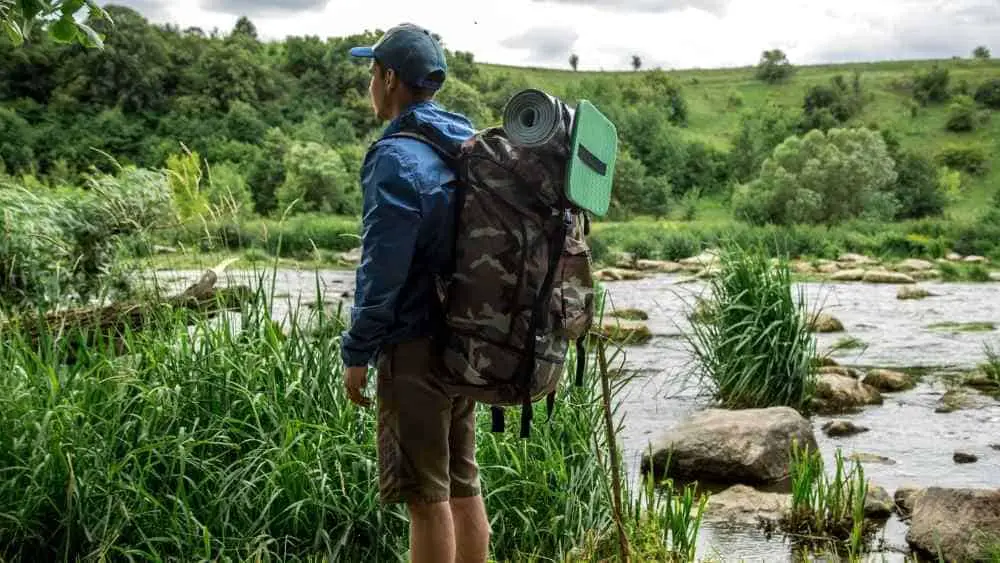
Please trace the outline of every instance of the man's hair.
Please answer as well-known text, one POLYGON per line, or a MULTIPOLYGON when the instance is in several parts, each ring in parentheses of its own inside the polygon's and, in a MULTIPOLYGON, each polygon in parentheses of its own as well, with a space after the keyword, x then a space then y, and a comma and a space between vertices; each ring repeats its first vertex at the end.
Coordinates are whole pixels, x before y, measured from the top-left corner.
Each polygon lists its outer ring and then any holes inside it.
MULTIPOLYGON (((424 88, 401 81, 402 84, 410 94, 415 101, 427 101, 433 99, 437 92, 435 89, 424 88)), ((384 77, 388 69, 375 59, 373 63, 374 72, 377 72, 379 78, 384 78, 384 77)))

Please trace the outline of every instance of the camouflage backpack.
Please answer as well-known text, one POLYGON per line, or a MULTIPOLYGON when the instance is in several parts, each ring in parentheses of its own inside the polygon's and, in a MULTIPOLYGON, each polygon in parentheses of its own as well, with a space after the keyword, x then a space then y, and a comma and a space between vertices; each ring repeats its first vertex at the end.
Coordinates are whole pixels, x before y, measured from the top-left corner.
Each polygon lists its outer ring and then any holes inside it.
POLYGON ((591 272, 590 251, 585 239, 590 227, 586 213, 569 203, 563 191, 569 148, 554 143, 549 147, 523 149, 511 143, 501 127, 480 131, 456 154, 449 154, 420 132, 406 131, 391 135, 417 138, 433 146, 457 173, 455 254, 451 272, 438 279, 444 323, 438 341, 445 387, 492 407, 492 428, 496 433, 504 429, 503 407, 521 405, 521 437, 528 436, 532 415, 532 403, 545 396, 550 417, 570 345, 576 343, 576 383, 582 386, 584 370, 584 342, 594 317, 594 282, 591 272))

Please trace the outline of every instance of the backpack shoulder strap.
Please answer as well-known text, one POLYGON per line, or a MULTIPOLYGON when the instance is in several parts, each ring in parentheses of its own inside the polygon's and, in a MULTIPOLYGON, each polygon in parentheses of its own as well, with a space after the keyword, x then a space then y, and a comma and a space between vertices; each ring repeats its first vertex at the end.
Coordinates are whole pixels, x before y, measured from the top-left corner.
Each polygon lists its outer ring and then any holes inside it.
POLYGON ((426 136, 416 132, 408 131, 401 131, 387 135, 378 141, 379 142, 394 138, 408 138, 423 142, 436 151, 449 166, 454 166, 458 160, 458 156, 448 151, 443 147, 426 136))

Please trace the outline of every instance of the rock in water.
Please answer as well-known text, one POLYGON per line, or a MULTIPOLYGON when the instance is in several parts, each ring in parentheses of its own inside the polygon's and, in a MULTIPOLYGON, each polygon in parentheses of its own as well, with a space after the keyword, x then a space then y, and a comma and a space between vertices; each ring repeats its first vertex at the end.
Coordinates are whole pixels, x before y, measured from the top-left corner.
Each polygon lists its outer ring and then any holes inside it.
POLYGON ((895 266, 897 270, 903 272, 929 271, 935 268, 935 264, 929 261, 916 259, 905 259, 895 266))
POLYGON ((897 292, 897 299, 902 300, 917 300, 932 296, 930 292, 923 288, 905 285, 904 286, 900 286, 897 292))
POLYGON ((953 455, 953 461, 958 464, 963 464, 974 463, 978 461, 978 457, 976 455, 966 452, 956 451, 953 455))
POLYGON ((837 319, 831 315, 824 313, 820 313, 811 318, 810 323, 810 329, 814 332, 824 333, 839 332, 844 330, 842 323, 837 319))
POLYGON ((643 259, 636 261, 635 268, 641 271, 653 271, 663 273, 675 273, 682 270, 684 267, 680 264, 675 262, 654 260, 643 259))
POLYGON ((706 509, 705 518, 709 520, 741 524, 757 524, 759 518, 777 520, 790 508, 791 494, 759 491, 751 487, 737 484, 719 493, 711 495, 706 509))
POLYGON ((844 366, 825 366, 818 368, 818 374, 835 374, 853 378, 854 379, 861 379, 864 375, 862 372, 855 368, 844 366))
POLYGON ((862 276, 862 281, 869 283, 904 284, 913 284, 917 282, 910 276, 902 273, 879 270, 869 270, 862 276))
POLYGON ((873 265, 878 264, 878 260, 862 255, 854 253, 848 253, 840 255, 837 262, 851 264, 868 265, 873 265))
POLYGON ((651 339, 652 335, 647 325, 639 321, 635 321, 614 319, 610 319, 603 322, 601 326, 601 333, 612 341, 619 343, 634 345, 646 343, 651 339))
POLYGON ((868 427, 856 425, 852 422, 847 420, 833 420, 823 424, 822 429, 827 436, 832 437, 841 437, 850 436, 869 431, 868 427))
POLYGON ((835 281, 861 281, 865 274, 865 270, 861 269, 848 269, 833 273, 830 277, 830 280, 835 281))
POLYGON ((873 387, 853 378, 831 373, 823 373, 819 375, 816 387, 816 398, 820 402, 819 407, 823 412, 841 412, 868 405, 879 405, 883 403, 882 395, 873 387))
POLYGON ((783 480, 787 475, 793 438, 801 446, 818 449, 810 422, 791 407, 770 407, 772 408, 734 410, 712 409, 696 413, 655 441, 652 446, 652 456, 644 452, 641 467, 643 473, 653 472, 654 477, 670 476, 682 480, 697 480, 710 483, 731 484, 764 484, 783 480), (670 456, 670 468, 665 466, 670 456))
POLYGON ((902 518, 908 518, 912 512, 915 502, 923 492, 923 489, 915 487, 901 487, 895 491, 893 498, 897 511, 902 518))
POLYGON ((888 518, 892 514, 895 504, 893 499, 884 488, 873 485, 869 482, 868 491, 865 500, 864 512, 867 517, 879 519, 888 518))
POLYGON ((639 272, 618 268, 608 268, 595 272, 594 277, 599 281, 609 282, 610 281, 632 281, 644 279, 646 276, 639 272))
POLYGON ((911 525, 905 538, 911 546, 937 559, 939 552, 945 561, 969 561, 990 560, 986 555, 990 540, 995 541, 1000 535, 1000 489, 957 489, 930 487, 921 493, 914 502, 911 525))
POLYGON ((875 369, 868 372, 864 378, 863 382, 882 392, 892 392, 901 391, 912 387, 913 383, 909 375, 891 370, 875 369))

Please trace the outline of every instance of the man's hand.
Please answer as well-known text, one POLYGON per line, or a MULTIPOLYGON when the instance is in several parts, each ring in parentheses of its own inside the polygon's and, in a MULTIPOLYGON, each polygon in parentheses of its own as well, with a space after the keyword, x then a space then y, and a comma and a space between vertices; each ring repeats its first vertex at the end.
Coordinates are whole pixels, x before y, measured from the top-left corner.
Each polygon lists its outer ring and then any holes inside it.
POLYGON ((367 382, 367 374, 368 370, 367 366, 358 366, 356 367, 347 367, 345 373, 345 383, 348 397, 353 402, 363 407, 368 407, 372 404, 370 399, 361 394, 367 382))

